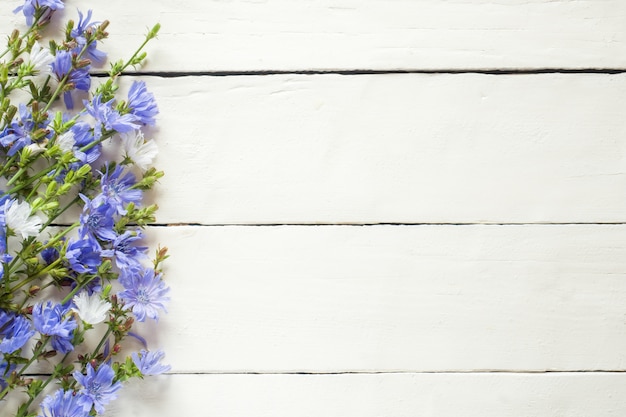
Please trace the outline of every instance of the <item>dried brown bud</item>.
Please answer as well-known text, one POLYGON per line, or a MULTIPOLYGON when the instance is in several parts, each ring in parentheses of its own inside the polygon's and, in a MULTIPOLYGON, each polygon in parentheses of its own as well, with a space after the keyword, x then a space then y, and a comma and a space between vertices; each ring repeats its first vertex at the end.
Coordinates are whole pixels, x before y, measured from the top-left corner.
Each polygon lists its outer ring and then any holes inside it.
POLYGON ((33 378, 26 378, 21 381, 20 385, 27 386, 31 384, 34 380, 33 378))
POLYGON ((33 296, 37 294, 41 289, 39 286, 35 285, 34 285, 29 288, 28 293, 31 296, 33 296))
POLYGON ((124 325, 124 330, 126 331, 130 330, 134 322, 134 319, 131 317, 127 319, 124 325))
POLYGON ((83 68, 91 64, 91 61, 88 59, 82 59, 76 63, 76 69, 83 68))
POLYGON ((57 355, 57 351, 55 350, 51 350, 43 353, 42 356, 45 358, 51 358, 57 355))

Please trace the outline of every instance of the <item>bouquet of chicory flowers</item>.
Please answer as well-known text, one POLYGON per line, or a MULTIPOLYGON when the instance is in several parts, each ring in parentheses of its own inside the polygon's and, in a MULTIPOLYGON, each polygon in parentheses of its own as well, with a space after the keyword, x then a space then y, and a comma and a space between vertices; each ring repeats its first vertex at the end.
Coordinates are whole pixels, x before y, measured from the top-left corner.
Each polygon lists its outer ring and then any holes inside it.
POLYGON ((92 20, 92 10, 77 14, 77 20, 69 20, 57 39, 45 29, 57 11, 64 8, 62 0, 27 0, 13 12, 24 14, 26 24, 9 34, 5 50, 0 49, 0 263, 0 416, 76 417, 102 414, 129 378, 165 373, 170 367, 161 363, 163 351, 150 350, 136 323, 157 319, 166 306, 169 290, 162 278, 162 263, 167 256, 165 248, 158 248, 152 260, 142 243, 144 226, 154 221, 156 205, 143 205, 143 195, 163 174, 150 166, 157 150, 154 141, 144 136, 147 126, 153 126, 159 109, 143 81, 134 81, 125 95, 120 94, 118 80, 123 71, 142 64, 146 56, 143 47, 158 34, 159 25, 148 31, 145 41, 128 60, 111 61, 109 73, 95 73, 91 68, 103 65, 108 58, 100 48, 109 22, 92 20))

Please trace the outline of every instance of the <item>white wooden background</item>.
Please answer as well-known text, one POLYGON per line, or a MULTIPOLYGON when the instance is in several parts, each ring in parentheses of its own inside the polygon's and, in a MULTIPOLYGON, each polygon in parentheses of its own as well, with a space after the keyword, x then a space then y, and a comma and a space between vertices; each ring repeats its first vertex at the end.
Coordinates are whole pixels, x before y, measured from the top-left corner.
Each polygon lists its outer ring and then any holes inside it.
MULTIPOLYGON (((153 197, 160 204, 159 225, 148 228, 153 242, 167 244, 172 254, 166 269, 174 300, 155 334, 151 325, 143 328, 152 346, 166 349, 170 374, 130 384, 106 416, 335 417, 443 416, 447 417, 626 416, 626 72, 626 3, 622 0, 127 0, 68 0, 65 16, 74 18, 76 9, 93 8, 95 18, 112 20, 106 49, 124 57, 139 43, 146 27, 162 23, 160 39, 149 46, 150 61, 140 75, 157 97, 162 112, 154 136, 161 145, 157 165, 167 173, 153 197)), ((22 19, 2 12, 0 27, 18 24, 22 19)))

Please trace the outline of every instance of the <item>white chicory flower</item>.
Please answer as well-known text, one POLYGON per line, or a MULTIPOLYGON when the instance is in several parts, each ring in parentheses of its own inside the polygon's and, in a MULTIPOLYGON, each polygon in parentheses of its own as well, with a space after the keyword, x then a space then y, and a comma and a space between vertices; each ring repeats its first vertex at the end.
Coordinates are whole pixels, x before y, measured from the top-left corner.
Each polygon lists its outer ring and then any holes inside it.
POLYGON ((145 140, 142 132, 137 130, 132 132, 126 133, 121 135, 124 142, 124 150, 128 158, 133 161, 135 165, 143 171, 146 171, 152 163, 158 152, 158 147, 154 140, 145 140))
POLYGON ((31 215, 31 206, 26 202, 19 202, 14 199, 5 202, 4 208, 6 225, 17 234, 21 234, 22 238, 25 239, 28 237, 38 235, 42 226, 42 219, 36 215, 31 215))
POLYGON ((75 136, 72 131, 67 131, 58 137, 56 143, 63 152, 68 152, 72 151, 75 144, 75 136))
POLYGON ((83 291, 73 297, 73 302, 76 307, 72 308, 84 322, 93 325, 103 322, 107 317, 107 315, 112 305, 108 301, 101 299, 99 295, 95 294, 90 296, 86 291, 83 291))
POLYGON ((54 56, 51 54, 49 49, 41 46, 40 42, 35 42, 30 52, 28 60, 33 66, 33 68, 35 71, 35 77, 40 78, 44 78, 51 73, 50 65, 54 60, 54 56))

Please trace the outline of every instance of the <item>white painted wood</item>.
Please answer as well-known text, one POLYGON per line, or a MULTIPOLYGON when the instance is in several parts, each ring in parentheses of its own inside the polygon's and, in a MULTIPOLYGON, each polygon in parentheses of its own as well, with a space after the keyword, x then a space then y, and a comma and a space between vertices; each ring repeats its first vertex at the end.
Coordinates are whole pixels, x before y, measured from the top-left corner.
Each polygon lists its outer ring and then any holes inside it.
MULTIPOLYGON (((398 69, 537 68, 589 68, 626 66, 626 4, 621 0, 569 1, 534 0, 529 1, 469 0, 440 1, 436 0, 327 0, 244 0, 222 1, 192 0, 166 0, 136 1, 113 0, 90 3, 83 0, 67 0, 66 16, 76 18, 75 9, 93 8, 95 19, 111 19, 108 49, 119 55, 130 55, 136 45, 140 44, 147 27, 159 21, 163 27, 158 44, 150 47, 150 71, 210 71, 369 69, 380 70, 398 69)), ((19 4, 19 0, 10 0, 0 13, 0 27, 13 27, 16 22, 22 24, 22 17, 12 17, 9 11, 19 4)))
MULTIPOLYGON (((253 416, 624 416, 625 373, 601 373, 626 369, 626 225, 452 225, 426 226, 316 227, 194 226, 149 228, 152 243, 161 242, 172 249, 167 271, 174 301, 157 328, 153 323, 138 326, 153 348, 163 348, 175 374, 133 382, 111 408, 107 416, 188 415, 253 416), (286 375, 281 372, 360 372, 346 375, 286 375), (587 372, 530 374, 546 370, 587 372)), ((161 205, 160 223, 245 224, 298 223, 585 223, 626 221, 624 156, 626 76, 589 74, 512 76, 463 75, 279 76, 147 78, 163 111, 155 135, 162 146, 157 165, 168 173, 152 198, 161 205)), ((149 46, 150 61, 143 71, 257 71, 626 68, 626 3, 620 0, 574 1, 524 0, 251 0, 105 1, 67 0, 66 17, 92 6, 97 19, 109 18, 111 37, 104 48, 116 57, 129 56, 148 26, 160 20, 163 26, 159 42, 149 46)), ((0 27, 7 29, 23 19, 8 12, 22 1, 9 0, 0 14, 0 27)))
POLYGON ((626 402, 623 395, 626 378, 623 374, 414 374, 386 375, 172 375, 131 384, 122 391, 119 399, 105 414, 110 417, 127 416, 144 417, 153 416, 156 409, 160 417, 191 415, 239 417, 320 417, 375 417, 379 416, 400 417, 536 417, 557 416, 580 417, 616 417, 626 414, 626 402))
POLYGON ((161 206, 159 222, 187 222, 211 224, 252 223, 505 222, 626 222, 626 201, 621 190, 626 189, 626 116, 626 75, 574 75, 552 74, 524 76, 406 74, 402 75, 324 76, 286 75, 279 76, 146 78, 162 109, 156 134, 161 152, 155 164, 166 172, 155 198, 161 206))
POLYGON ((622 370, 626 368, 626 257, 626 226, 557 226, 553 225, 493 226, 378 226, 174 227, 150 228, 153 241, 168 245, 173 263, 166 268, 173 298, 169 314, 161 319, 157 333, 151 323, 137 330, 150 338, 150 348, 163 347, 174 372, 272 372, 520 370, 622 370))

